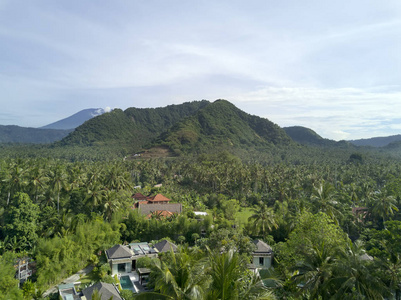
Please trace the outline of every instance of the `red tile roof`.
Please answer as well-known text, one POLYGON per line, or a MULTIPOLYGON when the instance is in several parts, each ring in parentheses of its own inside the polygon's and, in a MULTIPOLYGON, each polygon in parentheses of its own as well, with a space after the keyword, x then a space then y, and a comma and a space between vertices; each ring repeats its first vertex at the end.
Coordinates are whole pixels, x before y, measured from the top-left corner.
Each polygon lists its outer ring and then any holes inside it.
POLYGON ((142 194, 138 192, 138 193, 133 194, 132 197, 133 199, 138 200, 145 200, 148 198, 142 194))
POLYGON ((152 197, 148 197, 148 200, 152 202, 167 201, 171 201, 171 199, 169 199, 163 195, 162 194, 158 194, 152 197))
POLYGON ((152 216, 153 215, 159 216, 165 218, 173 215, 173 213, 169 211, 165 210, 159 210, 155 211, 151 213, 146 216, 147 219, 150 219, 152 216))

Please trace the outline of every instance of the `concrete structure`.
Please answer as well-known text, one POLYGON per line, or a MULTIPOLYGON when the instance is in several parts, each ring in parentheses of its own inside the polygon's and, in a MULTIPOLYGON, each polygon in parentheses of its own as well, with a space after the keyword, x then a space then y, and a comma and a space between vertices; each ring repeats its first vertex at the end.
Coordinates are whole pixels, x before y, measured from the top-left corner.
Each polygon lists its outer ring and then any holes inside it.
POLYGON ((74 283, 68 283, 66 284, 62 284, 58 286, 59 294, 62 300, 81 300, 81 295, 77 293, 74 283))
POLYGON ((112 275, 123 273, 130 273, 136 270, 136 260, 142 257, 158 257, 158 251, 156 248, 149 246, 149 244, 145 242, 140 243, 132 243, 128 245, 116 245, 109 249, 105 251, 107 259, 110 265, 112 271, 112 275))
POLYGON ((255 240, 252 242, 256 245, 256 249, 252 254, 252 263, 250 267, 252 269, 267 269, 271 267, 272 266, 273 254, 272 248, 264 242, 260 240, 255 240))
POLYGON ((98 282, 84 289, 78 294, 73 283, 62 284, 58 286, 60 298, 63 300, 88 300, 92 299, 92 296, 96 289, 98 291, 101 300, 108 300, 112 298, 114 300, 122 300, 122 299, 116 286, 112 284, 100 282, 98 282))

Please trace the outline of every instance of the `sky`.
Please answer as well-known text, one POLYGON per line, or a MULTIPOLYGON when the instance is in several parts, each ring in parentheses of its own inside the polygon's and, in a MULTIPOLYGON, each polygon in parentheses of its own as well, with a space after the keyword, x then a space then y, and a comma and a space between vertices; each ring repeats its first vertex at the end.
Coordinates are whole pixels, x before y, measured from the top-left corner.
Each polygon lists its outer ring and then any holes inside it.
POLYGON ((157 1, 121 0, 106 1, 0 0, 0 124, 39 127, 59 120, 86 108, 100 108, 157 107, 197 100, 226 99, 247 113, 267 118, 280 126, 304 126, 312 129, 323 137, 336 140, 365 138, 401 134, 401 0, 341 0, 333 1, 265 0, 257 1, 161 0, 157 1))

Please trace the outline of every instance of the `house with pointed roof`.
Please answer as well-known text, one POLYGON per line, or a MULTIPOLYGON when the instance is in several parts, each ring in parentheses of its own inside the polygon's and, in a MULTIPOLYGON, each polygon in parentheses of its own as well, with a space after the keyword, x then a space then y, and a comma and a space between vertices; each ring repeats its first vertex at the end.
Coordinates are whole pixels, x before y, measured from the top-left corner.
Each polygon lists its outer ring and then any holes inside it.
POLYGON ((155 196, 149 197, 147 199, 150 205, 155 203, 159 204, 163 204, 170 203, 168 202, 172 200, 168 198, 161 194, 156 194, 155 196))
POLYGON ((260 240, 254 240, 253 242, 257 248, 253 251, 252 256, 252 263, 250 266, 251 269, 267 269, 271 267, 272 265, 273 255, 273 251, 271 247, 267 244, 264 242, 260 240))
POLYGON ((92 296, 96 289, 98 291, 101 300, 107 300, 111 299, 116 300, 121 300, 123 299, 120 295, 118 290, 116 286, 112 284, 100 282, 97 283, 82 290, 83 297, 80 298, 83 299, 88 299, 86 300, 92 299, 92 296))
POLYGON ((174 252, 178 251, 177 250, 177 246, 166 239, 159 242, 152 246, 157 249, 159 253, 168 252, 172 250, 174 252))
POLYGON ((101 300, 111 300, 109 299, 118 300, 123 300, 116 286, 112 284, 100 282, 98 282, 84 289, 80 292, 77 292, 73 283, 64 284, 58 285, 60 299, 65 300, 88 300, 92 299, 94 293, 97 290, 101 300))
POLYGON ((147 200, 147 197, 142 194, 138 192, 138 193, 133 194, 132 197, 134 200, 139 201, 143 200, 147 200))
POLYGON ((182 211, 182 203, 168 203, 172 200, 168 198, 161 194, 157 194, 153 196, 145 196, 140 193, 136 193, 131 197, 136 201, 134 204, 133 209, 138 209, 142 215, 146 215, 148 219, 153 215, 157 214, 163 217, 167 217, 176 214, 180 214, 182 211))
POLYGON ((156 248, 152 247, 146 242, 140 243, 132 243, 128 245, 116 245, 109 249, 105 250, 106 257, 112 271, 112 275, 123 273, 130 273, 136 269, 136 259, 143 257, 157 257, 158 251, 156 248))

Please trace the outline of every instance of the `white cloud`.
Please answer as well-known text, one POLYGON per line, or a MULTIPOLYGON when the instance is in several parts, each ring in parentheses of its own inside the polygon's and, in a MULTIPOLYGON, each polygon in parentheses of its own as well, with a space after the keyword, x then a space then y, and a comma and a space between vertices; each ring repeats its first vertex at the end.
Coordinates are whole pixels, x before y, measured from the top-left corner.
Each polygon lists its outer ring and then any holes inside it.
POLYGON ((43 121, 43 115, 51 115, 51 109, 66 113, 67 102, 71 113, 89 107, 132 107, 153 107, 193 100, 225 98, 233 101, 246 111, 269 118, 281 126, 300 125, 310 127, 323 136, 338 139, 394 132, 400 127, 396 114, 400 109, 400 74, 401 60, 399 55, 401 27, 401 1, 393 0, 378 3, 362 1, 308 1, 307 5, 299 1, 202 1, 198 2, 168 1, 142 2, 138 1, 86 2, 44 0, 39 3, 0 0, 0 42, 4 46, 0 50, 0 87, 16 122, 43 121))
POLYGON ((391 87, 391 92, 387 92, 384 87, 379 87, 369 91, 353 88, 328 89, 308 88, 284 88, 269 87, 238 96, 232 95, 231 99, 245 110, 254 112, 267 118, 284 127, 297 125, 311 128, 324 137, 338 140, 346 138, 350 139, 383 135, 390 131, 399 128, 396 122, 400 122, 401 100, 401 91, 394 91, 394 87, 391 87))

